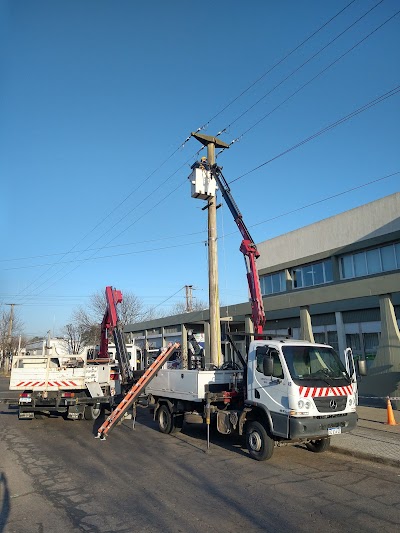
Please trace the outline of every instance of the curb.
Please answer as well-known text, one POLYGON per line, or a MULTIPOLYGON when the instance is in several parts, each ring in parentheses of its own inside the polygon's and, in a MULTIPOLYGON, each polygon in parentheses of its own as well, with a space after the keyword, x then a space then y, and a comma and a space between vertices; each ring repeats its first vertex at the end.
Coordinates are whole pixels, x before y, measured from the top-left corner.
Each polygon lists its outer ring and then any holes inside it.
POLYGON ((329 447, 329 451, 332 451, 333 453, 337 453, 365 460, 386 465, 395 467, 400 468, 400 460, 397 460, 362 452, 351 450, 347 448, 343 448, 332 445, 329 447))

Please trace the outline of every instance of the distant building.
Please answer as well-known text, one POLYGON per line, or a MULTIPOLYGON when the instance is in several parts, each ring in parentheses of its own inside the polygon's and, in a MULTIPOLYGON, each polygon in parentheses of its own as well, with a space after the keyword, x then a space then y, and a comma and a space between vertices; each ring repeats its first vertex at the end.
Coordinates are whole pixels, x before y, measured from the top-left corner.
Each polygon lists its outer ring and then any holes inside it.
POLYGON ((55 337, 54 338, 46 337, 46 338, 38 340, 31 341, 27 343, 25 347, 21 349, 21 355, 56 355, 68 355, 68 347, 66 342, 63 338, 59 338, 55 337))
MULTIPOLYGON (((260 255, 258 266, 267 319, 265 332, 292 336, 330 344, 342 355, 346 346, 350 346, 355 354, 369 361, 369 376, 362 381, 361 394, 375 396, 400 395, 400 337, 399 333, 400 299, 400 192, 258 244, 260 255)), ((187 349, 186 332, 189 328, 204 336, 206 358, 207 360, 209 311, 200 311, 129 325, 124 329, 128 336, 155 350, 169 341, 183 341, 183 350, 187 349)), ((250 306, 248 302, 229 306, 231 319, 228 323, 231 331, 251 331, 250 306)), ((225 309, 221 309, 221 317, 224 317, 225 309)), ((226 357, 231 358, 228 347, 226 357)))

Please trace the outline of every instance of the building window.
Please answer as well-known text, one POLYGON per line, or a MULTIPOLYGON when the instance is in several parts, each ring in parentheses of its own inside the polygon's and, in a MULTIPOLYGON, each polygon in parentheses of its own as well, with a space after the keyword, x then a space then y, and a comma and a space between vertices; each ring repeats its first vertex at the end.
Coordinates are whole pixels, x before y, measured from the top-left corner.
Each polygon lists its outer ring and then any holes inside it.
POLYGON ((398 269, 400 268, 400 243, 397 243, 346 255, 340 258, 341 275, 341 279, 347 279, 365 276, 398 269))
POLYGON ((346 346, 350 348, 351 348, 352 351, 354 356, 356 356, 360 357, 363 355, 363 351, 361 345, 360 334, 356 333, 358 334, 346 334, 346 346))
POLYGON ((328 340, 328 345, 332 346, 333 350, 334 349, 337 353, 339 349, 338 340, 338 336, 336 331, 329 331, 327 332, 328 340))
POLYGON ((376 355, 379 344, 379 334, 377 333, 363 333, 363 341, 365 354, 365 358, 368 360, 374 360, 376 355))
POLYGON ((268 295, 283 292, 286 290, 285 274, 284 271, 281 271, 276 273, 263 276, 260 278, 261 290, 263 295, 268 295))
POLYGON ((318 333, 313 333, 315 343, 320 344, 326 344, 325 334, 324 332, 320 332, 318 333))
POLYGON ((301 288, 324 284, 333 281, 332 262, 329 258, 329 260, 311 264, 304 266, 295 268, 291 271, 293 288, 301 288))

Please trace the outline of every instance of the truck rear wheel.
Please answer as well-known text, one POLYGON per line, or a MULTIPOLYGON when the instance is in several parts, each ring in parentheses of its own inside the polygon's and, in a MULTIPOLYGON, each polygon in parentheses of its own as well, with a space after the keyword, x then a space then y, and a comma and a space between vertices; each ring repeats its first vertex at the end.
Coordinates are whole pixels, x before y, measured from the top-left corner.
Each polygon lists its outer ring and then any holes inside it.
POLYGON ((171 413, 171 412, 167 405, 162 404, 157 411, 157 418, 159 430, 162 433, 166 434, 170 434, 178 432, 181 430, 183 421, 182 415, 178 420, 175 415, 171 413))
POLYGON ((274 441, 268 434, 262 424, 256 421, 253 421, 248 423, 246 431, 246 442, 247 448, 251 457, 259 461, 270 459, 273 453, 274 447, 274 441))
POLYGON ((326 451, 329 448, 330 444, 330 438, 322 438, 324 439, 314 440, 307 443, 306 444, 307 449, 315 453, 322 453, 326 451))
POLYGON ((84 411, 84 416, 85 420, 96 420, 99 416, 101 411, 100 407, 96 407, 95 405, 86 405, 84 411))

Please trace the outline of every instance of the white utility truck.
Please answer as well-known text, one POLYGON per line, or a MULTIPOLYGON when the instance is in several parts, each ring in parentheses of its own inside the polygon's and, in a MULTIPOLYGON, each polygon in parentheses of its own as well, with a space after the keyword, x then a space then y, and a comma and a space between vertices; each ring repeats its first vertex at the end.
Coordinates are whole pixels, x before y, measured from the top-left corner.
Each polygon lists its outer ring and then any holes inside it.
POLYGON ((19 419, 40 418, 49 413, 63 413, 70 419, 83 419, 92 420, 97 419, 103 407, 113 408, 121 399, 127 390, 145 370, 139 368, 143 363, 140 349, 133 344, 128 351, 124 341, 122 329, 118 319, 116 304, 122 301, 122 293, 106 286, 106 308, 101 326, 100 351, 96 349, 85 349, 82 354, 76 355, 61 354, 54 346, 43 346, 42 355, 31 355, 17 356, 13 360, 9 389, 21 391, 19 399, 19 419), (114 346, 108 346, 111 332, 114 338, 114 346))
MULTIPOLYGON (((193 172, 190 177, 193 197, 205 199, 214 194, 217 185, 231 212, 243 238, 240 249, 245 258, 255 340, 250 343, 247 355, 243 357, 230 336, 228 337, 241 364, 232 364, 238 368, 227 369, 228 364, 223 365, 221 370, 161 370, 146 387, 160 431, 164 433, 171 433, 180 429, 185 421, 189 423, 210 423, 214 421, 219 432, 225 434, 236 432, 240 435, 244 434, 250 455, 259 461, 271 458, 275 445, 293 442, 302 442, 313 452, 323 452, 329 445, 331 436, 350 431, 356 426, 356 374, 351 350, 345 352, 346 368, 331 346, 284 338, 270 338, 263 332, 266 320, 256 261, 259 254, 231 193, 220 167, 200 161, 192 166, 193 172), (211 182, 213 186, 202 189, 202 184, 211 182), (345 371, 352 368, 352 373, 345 371)), ((205 145, 210 139, 200 134, 193 135, 205 145)))
POLYGON ((41 418, 47 413, 64 413, 68 419, 81 419, 94 420, 99 416, 102 406, 112 404, 113 396, 120 394, 120 377, 117 363, 112 360, 88 360, 86 351, 80 355, 68 355, 50 354, 17 356, 13 358, 9 389, 21 391, 19 399, 19 419, 26 419, 41 418))
MULTIPOLYGON (((231 335, 227 335, 238 361, 224 363, 220 369, 165 369, 165 359, 161 359, 125 397, 107 421, 99 428, 98 437, 104 439, 131 405, 135 414, 139 396, 143 391, 149 405, 154 408, 154 416, 162 433, 172 433, 181 429, 184 423, 206 423, 208 428, 213 421, 220 433, 245 435, 249 453, 256 460, 265 460, 271 457, 275 446, 291 443, 304 443, 312 452, 323 452, 328 448, 331 436, 351 431, 356 425, 356 373, 351 349, 345 352, 346 367, 331 346, 287 338, 274 338, 263 332, 266 320, 256 261, 259 254, 219 167, 202 161, 192 165, 192 196, 203 199, 215 194, 217 184, 232 214, 243 238, 240 249, 245 258, 255 340, 251 341, 246 355, 242 355, 231 335)), ((211 139, 201 134, 193 134, 205 144, 211 139)), ((364 373, 364 366, 359 364, 359 372, 364 373)))
POLYGON ((288 443, 303 443, 313 452, 323 452, 328 448, 331 435, 336 435, 353 430, 357 423, 356 404, 356 375, 349 376, 342 362, 332 347, 284 338, 251 341, 247 362, 243 369, 221 370, 178 370, 161 369, 146 388, 146 393, 154 410, 154 416, 162 433, 172 433, 179 431, 184 423, 215 423, 219 433, 245 435, 247 448, 253 458, 259 460, 270 459, 275 447, 288 443))

